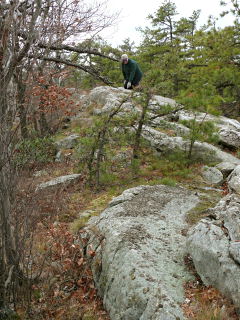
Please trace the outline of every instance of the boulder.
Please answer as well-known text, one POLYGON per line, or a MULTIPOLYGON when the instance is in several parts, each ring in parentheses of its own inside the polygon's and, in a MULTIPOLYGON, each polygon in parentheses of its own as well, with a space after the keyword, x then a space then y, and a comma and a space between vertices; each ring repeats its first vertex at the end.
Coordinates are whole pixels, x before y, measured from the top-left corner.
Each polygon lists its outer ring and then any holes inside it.
POLYGON ((61 176, 47 182, 42 183, 37 186, 36 191, 43 190, 41 189, 46 189, 61 186, 68 186, 71 184, 75 183, 80 178, 81 174, 73 174, 69 175, 61 176))
POLYGON ((206 182, 210 184, 215 184, 213 185, 220 184, 223 182, 223 173, 222 175, 221 171, 214 167, 203 166, 202 169, 202 176, 205 181, 206 182))
POLYGON ((107 86, 100 86, 91 90, 88 96, 88 100, 87 103, 90 104, 95 103, 101 106, 104 106, 109 100, 113 101, 119 98, 124 98, 132 94, 130 90, 126 90, 123 88, 115 88, 107 86))
POLYGON ((73 134, 69 136, 60 140, 55 142, 56 145, 58 150, 65 149, 72 149, 78 142, 78 140, 80 136, 77 134, 73 134))
POLYGON ((179 104, 174 100, 170 98, 165 97, 157 95, 154 95, 150 101, 149 102, 148 106, 148 110, 154 112, 158 112, 162 110, 165 110, 167 106, 168 107, 175 110, 175 109, 179 108, 179 104))
POLYGON ((239 194, 240 194, 240 165, 239 165, 235 167, 235 168, 232 172, 228 178, 228 186, 230 190, 235 192, 239 194))
POLYGON ((222 173, 225 179, 235 168, 236 166, 236 164, 229 162, 222 162, 218 164, 215 167, 222 172, 222 173))
POLYGON ((210 285, 220 290, 223 294, 232 299, 238 308, 240 308, 240 222, 240 197, 235 194, 230 194, 220 200, 216 207, 211 210, 211 214, 209 218, 201 220, 188 234, 187 245, 188 250, 193 259, 194 264, 197 272, 200 276, 205 285, 210 285))
POLYGON ((220 142, 225 145, 229 147, 239 148, 240 146, 240 130, 238 131, 231 129, 225 128, 227 129, 223 129, 218 132, 220 142))
POLYGON ((88 231, 90 235, 90 243, 96 251, 92 266, 95 281, 98 291, 103 298, 103 302, 110 315, 111 319, 118 320, 122 319, 131 320, 167 320, 185 319, 181 307, 184 300, 184 293, 183 284, 193 278, 184 265, 185 247, 185 237, 182 231, 186 226, 185 213, 196 206, 199 201, 198 197, 186 189, 161 185, 156 186, 140 186, 124 191, 120 196, 113 199, 99 217, 92 218, 89 222, 88 231), (100 239, 104 239, 101 245, 100 239))

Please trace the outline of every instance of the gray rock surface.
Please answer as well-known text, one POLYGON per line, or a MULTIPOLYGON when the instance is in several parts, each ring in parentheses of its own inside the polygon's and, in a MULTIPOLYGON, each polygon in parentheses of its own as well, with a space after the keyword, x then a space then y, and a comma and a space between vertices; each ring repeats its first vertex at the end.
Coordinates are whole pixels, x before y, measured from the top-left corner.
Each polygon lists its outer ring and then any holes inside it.
POLYGON ((216 207, 211 210, 211 218, 201 220, 189 233, 187 243, 188 250, 192 257, 196 270, 205 284, 210 285, 220 290, 223 294, 232 299, 238 308, 240 308, 240 244, 240 197, 235 194, 230 194, 220 200, 216 207))
POLYGON ((177 135, 181 136, 185 136, 189 135, 190 129, 183 125, 179 123, 175 122, 171 122, 166 120, 161 117, 162 118, 155 118, 154 120, 154 114, 148 113, 148 116, 150 120, 148 121, 148 125, 154 128, 155 127, 162 128, 167 130, 171 130, 177 135), (153 118, 153 120, 150 119, 153 118))
POLYGON ((81 137, 77 134, 73 134, 69 136, 60 140, 55 142, 56 146, 57 146, 58 150, 65 149, 70 149, 74 147, 77 143, 78 142, 78 138, 81 137))
POLYGON ((123 88, 115 88, 107 86, 100 86, 91 90, 91 91, 88 96, 88 100, 87 102, 88 104, 95 103, 101 106, 103 106, 110 101, 113 101, 118 99, 121 98, 121 99, 130 95, 131 95, 131 91, 130 90, 126 90, 123 88))
POLYGON ((230 190, 235 192, 239 194, 240 194, 240 165, 239 165, 235 167, 235 168, 229 176, 228 179, 228 186, 230 190))
POLYGON ((205 181, 210 184, 221 184, 223 181, 223 173, 222 175, 221 171, 214 167, 203 166, 202 171, 202 176, 205 181))
POLYGON ((222 172, 222 173, 225 179, 233 170, 234 170, 237 165, 233 163, 229 162, 222 162, 218 164, 215 167, 222 172))
POLYGON ((124 191, 120 196, 113 199, 99 217, 92 218, 89 223, 88 230, 92 237, 90 241, 97 249, 93 265, 93 271, 96 285, 112 320, 168 320, 185 319, 180 305, 184 300, 184 293, 183 284, 192 278, 184 264, 183 258, 185 254, 185 237, 181 231, 186 227, 185 218, 185 213, 197 205, 198 197, 191 192, 182 188, 175 188, 162 185, 156 186, 141 186, 124 191), (104 240, 102 246, 98 246, 102 236, 104 240))
POLYGON ((60 162, 64 161, 64 155, 62 151, 63 150, 59 150, 56 155, 55 158, 55 162, 60 162))
POLYGON ((232 129, 224 128, 226 129, 221 129, 218 133, 220 141, 224 144, 230 147, 239 148, 240 146, 240 128, 239 131, 237 131, 232 129))
POLYGON ((165 97, 157 95, 154 95, 150 101, 149 102, 148 109, 151 111, 160 111, 166 108, 162 108, 167 106, 173 109, 175 109, 179 107, 179 105, 176 101, 170 98, 165 97))
POLYGON ((226 129, 240 131, 240 122, 234 119, 231 119, 227 117, 221 116, 216 116, 204 113, 198 112, 194 112, 184 110, 180 110, 177 114, 179 120, 191 120, 195 119, 198 122, 206 121, 210 121, 214 122, 214 123, 219 130, 226 129))
MULTIPOLYGON (((160 153, 168 153, 173 151, 180 150, 185 151, 189 149, 190 142, 189 140, 185 140, 181 137, 171 137, 164 133, 158 131, 148 126, 143 127, 142 135, 151 145, 153 147, 160 153)), ((205 161, 207 160, 213 162, 230 162, 236 164, 240 164, 240 159, 237 158, 228 153, 223 151, 216 147, 208 143, 204 142, 200 142, 196 141, 193 148, 193 156, 205 161)))
POLYGON ((47 182, 42 183, 40 184, 36 187, 36 191, 38 191, 44 189, 56 187, 62 185, 66 186, 76 182, 79 178, 80 178, 81 174, 70 174, 72 175, 67 175, 58 177, 47 182))

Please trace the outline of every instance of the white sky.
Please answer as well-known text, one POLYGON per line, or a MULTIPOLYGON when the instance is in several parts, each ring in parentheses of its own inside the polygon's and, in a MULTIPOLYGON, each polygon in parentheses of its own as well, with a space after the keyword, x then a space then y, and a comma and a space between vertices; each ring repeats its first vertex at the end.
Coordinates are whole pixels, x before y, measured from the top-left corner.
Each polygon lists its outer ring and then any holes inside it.
MULTIPOLYGON (((138 27, 143 27, 150 23, 146 17, 150 14, 154 14, 164 1, 162 0, 108 0, 108 9, 112 12, 121 11, 118 24, 104 31, 101 35, 107 42, 115 47, 122 44, 123 40, 129 37, 132 42, 133 40, 137 46, 141 39, 141 34, 135 30, 138 27)), ((188 17, 192 15, 193 10, 201 9, 201 12, 199 20, 199 25, 206 24, 209 14, 219 18, 217 25, 223 27, 227 25, 231 25, 233 21, 233 17, 227 16, 223 18, 219 17, 219 14, 225 9, 219 5, 220 0, 202 0, 198 1, 194 0, 172 0, 176 5, 179 17, 188 17)))

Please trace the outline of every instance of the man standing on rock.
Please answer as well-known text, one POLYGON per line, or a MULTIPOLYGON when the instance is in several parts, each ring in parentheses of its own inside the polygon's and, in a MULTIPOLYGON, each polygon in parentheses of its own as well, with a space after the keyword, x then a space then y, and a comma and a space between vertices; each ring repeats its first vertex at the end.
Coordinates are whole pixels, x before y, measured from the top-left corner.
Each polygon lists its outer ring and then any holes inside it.
POLYGON ((134 88, 134 87, 138 86, 140 81, 142 77, 142 72, 136 61, 133 60, 128 58, 127 54, 123 54, 121 57, 122 68, 122 72, 124 77, 124 88, 129 90, 134 88))

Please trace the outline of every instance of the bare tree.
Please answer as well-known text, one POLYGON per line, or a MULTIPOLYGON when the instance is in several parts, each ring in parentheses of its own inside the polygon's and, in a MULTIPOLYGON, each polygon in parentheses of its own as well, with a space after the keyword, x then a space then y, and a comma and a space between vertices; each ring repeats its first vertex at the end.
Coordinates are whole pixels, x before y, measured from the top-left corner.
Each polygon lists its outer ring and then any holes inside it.
MULTIPOLYGON (((35 28, 35 37, 32 48, 28 53, 22 64, 23 70, 16 72, 16 80, 18 84, 18 96, 19 106, 18 110, 20 118, 22 137, 28 137, 27 126, 27 117, 29 104, 24 104, 26 92, 26 84, 28 81, 28 87, 34 84, 32 81, 37 76, 42 77, 47 74, 49 79, 52 79, 51 73, 58 74, 66 68, 73 67, 88 73, 107 84, 112 84, 107 78, 101 75, 97 69, 87 63, 87 56, 92 55, 96 55, 105 58, 116 60, 112 57, 106 56, 98 50, 90 47, 86 44, 91 41, 82 41, 93 37, 109 26, 115 21, 117 14, 106 14, 106 2, 96 3, 89 4, 87 0, 44 0, 42 8, 42 13, 37 22, 35 28), (76 63, 71 56, 73 52, 83 56, 82 63, 76 63), (77 46, 69 44, 74 40, 78 42, 77 46), (30 78, 29 72, 34 74, 30 78)), ((41 112, 41 105, 39 110, 39 125, 42 133, 49 130, 45 113, 41 112)), ((25 41, 28 33, 20 29, 18 35, 20 41, 25 41)), ((31 118, 35 118, 36 113, 34 111, 31 118)), ((51 85, 51 80, 48 84, 51 85)))
POLYGON ((14 176, 12 164, 13 127, 16 109, 16 87, 13 80, 14 73, 31 48, 35 37, 35 26, 41 12, 42 0, 29 2, 15 1, 3 1, 0 5, 0 78, 1 82, 0 95, 0 236, 0 308, 4 308, 10 301, 12 297, 9 293, 9 287, 12 282, 16 282, 19 277, 19 259, 15 234, 12 221, 12 206, 14 195, 14 176), (19 41, 18 32, 24 25, 24 31, 28 33, 25 41, 19 41))
MULTIPOLYGON (((6 307, 13 301, 14 289, 24 277, 21 271, 18 243, 19 234, 13 221, 14 188, 16 184, 16 174, 13 163, 14 141, 16 137, 15 128, 16 113, 18 112, 22 121, 22 131, 26 123, 26 115, 24 109, 24 98, 28 74, 33 65, 37 66, 36 58, 43 61, 39 68, 44 68, 45 61, 51 61, 68 64, 65 53, 71 51, 73 47, 69 47, 63 42, 75 34, 81 35, 86 34, 92 36, 113 22, 111 17, 106 16, 101 10, 102 6, 98 4, 88 5, 86 1, 56 0, 1 0, 0 7, 0 79, 1 83, 0 90, 0 309, 6 307)), ((102 54, 96 51, 88 52, 82 50, 82 53, 93 54, 102 54)), ((82 66, 88 73, 87 66, 82 66)), ((23 136, 28 134, 24 132, 23 136)))

